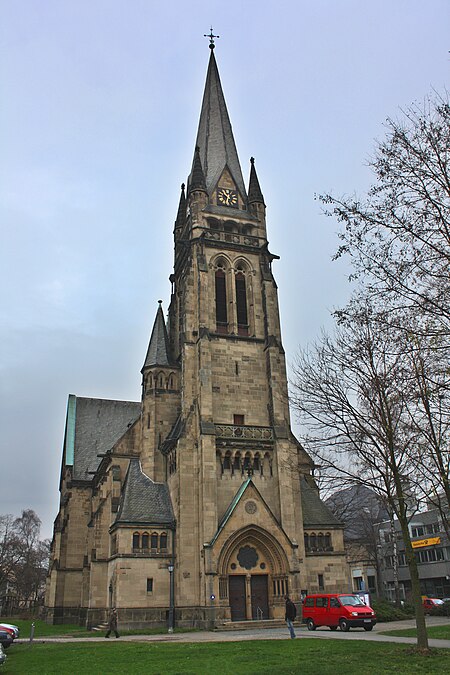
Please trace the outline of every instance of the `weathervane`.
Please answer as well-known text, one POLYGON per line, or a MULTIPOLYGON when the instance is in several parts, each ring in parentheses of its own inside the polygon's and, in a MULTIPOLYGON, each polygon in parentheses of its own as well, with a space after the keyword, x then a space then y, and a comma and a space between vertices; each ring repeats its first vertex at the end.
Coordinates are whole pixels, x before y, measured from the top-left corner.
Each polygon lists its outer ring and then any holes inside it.
POLYGON ((213 34, 213 30, 212 25, 210 29, 210 34, 204 34, 204 37, 208 37, 210 40, 209 48, 213 50, 215 47, 214 38, 220 38, 220 36, 216 35, 213 34))

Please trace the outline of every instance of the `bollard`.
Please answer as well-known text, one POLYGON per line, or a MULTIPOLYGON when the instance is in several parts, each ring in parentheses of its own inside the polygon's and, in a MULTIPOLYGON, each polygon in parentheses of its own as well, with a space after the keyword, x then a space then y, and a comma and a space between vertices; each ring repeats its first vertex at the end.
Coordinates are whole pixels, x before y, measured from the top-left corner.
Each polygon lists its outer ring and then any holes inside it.
POLYGON ((30 646, 32 645, 34 637, 35 628, 35 624, 33 621, 31 625, 30 636, 30 646))

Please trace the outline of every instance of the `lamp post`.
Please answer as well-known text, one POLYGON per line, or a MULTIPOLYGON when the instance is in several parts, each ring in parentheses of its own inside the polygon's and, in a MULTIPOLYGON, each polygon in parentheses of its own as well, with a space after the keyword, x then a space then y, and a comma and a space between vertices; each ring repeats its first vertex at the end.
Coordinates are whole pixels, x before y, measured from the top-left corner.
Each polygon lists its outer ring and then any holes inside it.
POLYGON ((170 597, 169 614, 168 629, 168 633, 173 633, 174 629, 174 573, 174 563, 169 563, 167 567, 170 577, 170 597))

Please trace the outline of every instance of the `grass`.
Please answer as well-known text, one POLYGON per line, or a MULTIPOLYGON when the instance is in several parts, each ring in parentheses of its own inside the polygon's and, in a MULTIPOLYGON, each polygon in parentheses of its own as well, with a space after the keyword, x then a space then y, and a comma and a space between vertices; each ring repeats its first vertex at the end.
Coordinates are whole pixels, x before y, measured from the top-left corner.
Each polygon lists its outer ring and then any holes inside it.
POLYGON ((399 644, 332 640, 321 640, 303 638, 295 640, 266 640, 219 643, 127 643, 115 640, 104 643, 92 642, 56 644, 14 645, 9 649, 7 662, 2 670, 2 675, 104 675, 124 674, 167 675, 207 675, 212 672, 224 675, 274 675, 300 674, 305 675, 334 675, 338 672, 344 672, 348 675, 377 675, 389 673, 400 673, 431 675, 450 671, 450 650, 434 650, 431 655, 421 656, 399 644))
MULTIPOLYGON (((429 638, 450 640, 450 623, 445 625, 441 625, 427 626, 427 633, 429 638)), ((387 631, 383 631, 383 635, 387 635, 405 637, 416 637, 417 633, 416 628, 412 628, 408 629, 397 630, 387 631)))
MULTIPOLYGON (((44 621, 38 619, 32 620, 25 620, 18 618, 9 618, 7 619, 0 619, 0 623, 7 623, 17 625, 20 630, 20 638, 26 639, 30 637, 31 625, 33 621, 35 624, 35 630, 34 634, 35 638, 39 638, 53 636, 67 636, 76 638, 97 637, 105 632, 91 631, 87 631, 84 627, 74 624, 52 625, 48 624, 44 621)), ((140 629, 134 629, 126 631, 120 631, 122 635, 158 635, 167 633, 167 628, 144 628, 140 629)), ((184 632, 194 632, 195 629, 177 629, 177 633, 184 632)))

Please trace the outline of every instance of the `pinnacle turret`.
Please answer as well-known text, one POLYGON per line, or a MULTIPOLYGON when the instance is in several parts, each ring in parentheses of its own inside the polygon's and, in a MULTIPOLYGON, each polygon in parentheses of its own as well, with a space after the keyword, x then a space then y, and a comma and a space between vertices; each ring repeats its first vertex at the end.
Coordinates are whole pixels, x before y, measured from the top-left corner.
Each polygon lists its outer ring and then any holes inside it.
POLYGON ((200 157, 200 150, 199 146, 196 146, 194 156, 191 175, 191 179, 189 185, 189 193, 195 190, 202 190, 206 191, 206 182, 200 157))
POLYGON ((153 327, 145 361, 141 373, 146 368, 154 366, 170 366, 171 364, 169 345, 169 341, 163 313, 161 306, 162 302, 160 299, 155 321, 153 327))
POLYGON ((184 182, 181 186, 181 192, 178 210, 174 228, 175 231, 182 229, 185 223, 186 217, 186 203, 185 186, 184 182))
POLYGON ((248 194, 248 200, 249 204, 255 202, 264 204, 264 198, 260 186, 255 167, 254 162, 255 161, 253 157, 250 158, 251 165, 248 194))

